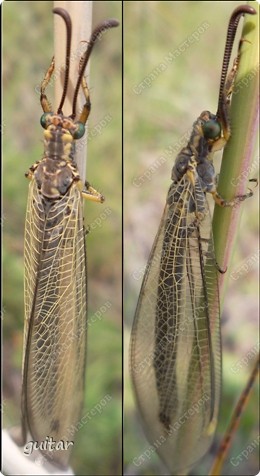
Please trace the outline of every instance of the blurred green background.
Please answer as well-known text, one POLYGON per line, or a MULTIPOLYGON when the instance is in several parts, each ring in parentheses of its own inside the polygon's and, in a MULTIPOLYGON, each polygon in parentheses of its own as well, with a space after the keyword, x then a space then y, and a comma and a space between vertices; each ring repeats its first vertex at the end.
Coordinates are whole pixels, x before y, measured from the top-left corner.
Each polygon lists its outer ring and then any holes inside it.
MULTIPOLYGON (((121 258, 122 240, 121 226, 122 206, 121 111, 122 105, 121 70, 122 40, 121 1, 93 1, 93 26, 111 16, 120 20, 120 26, 107 33, 95 47, 91 59, 90 86, 92 109, 89 121, 89 133, 91 137, 88 148, 87 180, 107 197, 105 203, 101 205, 89 202, 85 206, 85 223, 91 227, 87 237, 89 310, 88 347, 85 405, 85 412, 89 411, 108 394, 111 398, 101 413, 88 421, 76 436, 71 465, 76 474, 106 475, 121 474, 122 376, 122 331, 121 284, 122 262, 121 258), (91 135, 91 131, 108 115, 112 118, 102 129, 100 134, 91 135)), ((3 294, 4 298, 2 315, 4 332, 3 355, 3 380, 4 386, 3 405, 4 427, 18 425, 20 420, 21 363, 23 339, 23 236, 28 183, 23 175, 33 163, 41 158, 43 153, 43 135, 39 120, 42 113, 38 95, 35 90, 40 83, 53 55, 53 2, 5 1, 3 5, 3 41, 4 93, 3 116, 3 149, 4 153, 3 168, 3 294)), ((52 87, 48 91, 52 98, 52 87)))
MULTIPOLYGON (((156 454, 139 466, 134 465, 134 458, 139 457, 149 446, 141 427, 134 403, 128 368, 128 350, 131 327, 145 267, 160 220, 170 182, 171 171, 176 155, 185 142, 183 138, 202 110, 216 111, 221 68, 228 22, 233 9, 244 2, 155 2, 151 1, 141 2, 125 1, 124 6, 124 226, 124 266, 125 378, 124 409, 125 413, 124 444, 125 475, 150 475, 167 474, 156 454), (198 39, 183 50, 183 42, 195 32, 199 32, 198 39)), ((258 226, 258 191, 256 187, 253 198, 243 203, 243 213, 237 247, 231 267, 231 275, 221 320, 223 343, 223 396, 216 438, 210 453, 197 465, 192 474, 207 475, 213 458, 230 416, 231 410, 246 382, 258 351, 258 276, 257 267, 259 259, 258 226), (243 271, 243 264, 248 267, 243 271)), ((258 470, 258 394, 256 386, 222 473, 228 475, 256 474, 258 470), (255 441, 256 449, 248 454, 248 459, 240 453, 255 441), (232 465, 232 459, 241 456, 241 460, 237 466, 232 465)), ((255 157, 254 166, 248 178, 257 177, 258 161, 255 157)), ((215 172, 219 171, 221 154, 215 154, 215 172)))

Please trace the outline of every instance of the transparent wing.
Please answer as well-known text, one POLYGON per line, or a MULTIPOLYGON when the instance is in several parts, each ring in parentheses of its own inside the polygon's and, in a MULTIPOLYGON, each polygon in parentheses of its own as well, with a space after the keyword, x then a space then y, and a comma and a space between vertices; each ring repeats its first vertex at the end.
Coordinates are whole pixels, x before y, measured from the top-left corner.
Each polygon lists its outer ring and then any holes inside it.
MULTIPOLYGON (((22 408, 24 425, 35 441, 44 441, 47 436, 56 441, 73 441, 75 426, 78 422, 83 401, 85 365, 87 295, 86 284, 86 259, 81 197, 79 189, 73 183, 67 195, 51 203, 46 201, 39 195, 36 183, 33 178, 29 190, 25 232, 25 310, 26 316, 23 376, 23 389, 22 408)), ((46 456, 62 466, 66 466, 71 447, 66 451, 42 451, 46 456)))
POLYGON ((137 306, 131 338, 131 372, 135 393, 147 436, 169 468, 174 472, 188 467, 198 460, 207 451, 214 435, 219 404, 221 381, 221 356, 217 276, 211 232, 210 218, 207 201, 197 179, 194 187, 185 175, 180 182, 171 185, 162 219, 148 263, 137 306))

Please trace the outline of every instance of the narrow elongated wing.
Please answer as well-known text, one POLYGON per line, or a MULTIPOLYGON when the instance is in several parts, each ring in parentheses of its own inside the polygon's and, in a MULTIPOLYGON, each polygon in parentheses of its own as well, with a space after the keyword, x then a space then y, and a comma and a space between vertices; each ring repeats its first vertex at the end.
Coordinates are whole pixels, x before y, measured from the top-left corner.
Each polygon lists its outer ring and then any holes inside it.
MULTIPOLYGON (((77 186, 73 183, 67 194, 56 200, 46 200, 40 195, 34 178, 32 178, 29 189, 25 231, 25 327, 23 369, 22 407, 24 434, 29 431, 34 441, 40 442, 45 441, 46 437, 52 437, 54 441, 73 441, 73 435, 80 416, 83 401, 85 368, 87 295, 86 284, 86 258, 81 195, 77 186)), ((47 458, 65 467, 68 461, 71 447, 66 451, 42 451, 47 458)))
POLYGON ((164 212, 148 263, 141 290, 134 320, 131 341, 131 373, 136 397, 148 439, 155 448, 169 469, 175 474, 193 464, 206 453, 211 443, 216 425, 221 386, 221 349, 218 310, 217 275, 211 232, 210 216, 206 199, 197 176, 193 185, 185 174, 179 182, 173 182, 170 188, 164 212))

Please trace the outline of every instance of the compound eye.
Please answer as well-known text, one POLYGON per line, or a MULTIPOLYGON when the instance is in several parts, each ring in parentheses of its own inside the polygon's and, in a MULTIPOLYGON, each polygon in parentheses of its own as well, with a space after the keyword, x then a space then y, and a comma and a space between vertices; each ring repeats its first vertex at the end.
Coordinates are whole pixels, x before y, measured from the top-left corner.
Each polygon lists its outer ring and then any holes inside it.
POLYGON ((83 123, 79 122, 75 123, 76 127, 77 126, 76 130, 72 133, 74 139, 79 139, 83 137, 85 132, 85 125, 83 123))
POLYGON ((206 122, 202 125, 202 128, 205 139, 217 139, 221 134, 221 125, 215 120, 210 120, 206 122))
POLYGON ((47 129, 48 125, 50 124, 50 120, 49 119, 52 114, 49 112, 44 113, 41 117, 40 120, 40 122, 41 126, 45 129, 47 129))

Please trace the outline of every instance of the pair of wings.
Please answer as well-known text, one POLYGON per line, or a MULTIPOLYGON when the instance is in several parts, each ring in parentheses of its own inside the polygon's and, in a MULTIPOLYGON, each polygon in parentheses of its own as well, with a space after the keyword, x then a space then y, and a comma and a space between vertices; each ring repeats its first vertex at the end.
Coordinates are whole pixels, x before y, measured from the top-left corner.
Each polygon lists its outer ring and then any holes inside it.
MULTIPOLYGON (((54 441, 73 441, 73 435, 80 416, 83 402, 85 372, 87 295, 85 235, 83 224, 81 193, 74 182, 66 194, 57 200, 45 200, 39 192, 35 179, 32 178, 29 188, 25 230, 25 323, 22 394, 23 437, 28 439, 28 430, 34 441, 44 442, 47 437, 52 437, 54 441)), ((67 451, 42 451, 46 457, 65 468, 68 463, 71 445, 67 451)))
POLYGON ((205 454, 213 439, 217 418, 221 387, 221 355, 217 272, 212 239, 210 215, 206 198, 198 177, 193 185, 185 174, 179 182, 173 182, 170 188, 161 222, 148 262, 136 310, 131 339, 131 372, 136 399, 143 421, 145 431, 149 440, 173 474, 190 466, 205 454))

